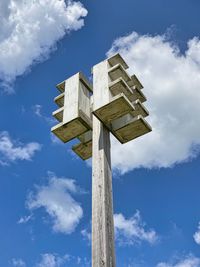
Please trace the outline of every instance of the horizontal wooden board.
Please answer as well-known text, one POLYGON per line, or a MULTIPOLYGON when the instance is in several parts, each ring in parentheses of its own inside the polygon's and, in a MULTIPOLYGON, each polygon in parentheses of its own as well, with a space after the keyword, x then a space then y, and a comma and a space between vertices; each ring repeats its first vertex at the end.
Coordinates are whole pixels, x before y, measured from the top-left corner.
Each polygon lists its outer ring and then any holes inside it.
POLYGON ((134 110, 134 108, 130 101, 128 99, 124 94, 120 94, 116 96, 109 102, 109 103, 96 110, 93 111, 93 114, 108 127, 112 120, 114 120, 134 110))
POLYGON ((127 69, 128 67, 128 66, 124 60, 119 53, 118 53, 114 55, 109 58, 108 57, 108 61, 111 66, 116 66, 114 65, 120 64, 125 68, 123 69, 127 69))
POLYGON ((121 118, 117 120, 115 120, 112 124, 112 130, 111 130, 114 136, 122 143, 126 143, 134 139, 139 137, 152 131, 152 128, 142 116, 138 116, 131 119, 129 118, 121 118))
POLYGON ((69 122, 64 124, 62 123, 60 123, 52 128, 51 130, 58 138, 64 142, 67 142, 81 135, 91 129, 89 125, 79 117, 69 122))
POLYGON ((72 149, 81 159, 86 160, 90 158, 91 156, 92 158, 92 140, 86 143, 80 143, 76 145, 73 146, 72 149))
POLYGON ((138 98, 142 104, 144 102, 147 100, 145 96, 142 91, 136 88, 132 90, 133 93, 130 98, 131 98, 131 101, 136 101, 138 98))
POLYGON ((122 93, 129 99, 132 97, 130 96, 134 93, 132 91, 126 82, 121 78, 118 79, 110 83, 109 84, 109 88, 113 96, 115 96, 121 93, 122 93))
POLYGON ((120 78, 121 78, 125 81, 127 82, 131 80, 131 78, 127 72, 126 71, 121 64, 118 64, 108 70, 108 73, 112 81, 114 81, 120 78))
POLYGON ((65 90, 65 81, 62 82, 56 85, 56 87, 62 94, 65 90))
POLYGON ((131 87, 133 87, 133 86, 140 90, 143 89, 143 86, 139 80, 136 75, 132 75, 131 78, 131 79, 132 80, 128 81, 128 85, 131 87))
POLYGON ((63 120, 63 112, 64 108, 62 107, 58 109, 51 114, 59 121, 62 122, 63 120))
POLYGON ((60 107, 64 106, 64 97, 65 93, 63 93, 54 98, 55 103, 60 107))
POLYGON ((143 117, 147 117, 149 114, 148 110, 146 109, 144 105, 139 101, 141 100, 136 100, 136 101, 132 103, 135 108, 135 109, 132 114, 135 116, 141 115, 143 117))

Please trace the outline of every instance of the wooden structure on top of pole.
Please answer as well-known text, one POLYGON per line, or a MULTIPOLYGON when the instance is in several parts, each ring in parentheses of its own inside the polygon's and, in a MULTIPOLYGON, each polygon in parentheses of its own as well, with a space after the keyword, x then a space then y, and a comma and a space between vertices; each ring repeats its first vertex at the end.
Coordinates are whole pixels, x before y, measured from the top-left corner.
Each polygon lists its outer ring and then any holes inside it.
POLYGON ((84 77, 82 73, 78 73, 57 85, 57 89, 62 93, 54 99, 59 108, 52 115, 60 122, 50 130, 60 139, 65 143, 75 138, 79 139, 79 143, 71 148, 81 159, 86 160, 92 157, 92 267, 116 267, 114 240, 113 205, 112 181, 110 135, 111 132, 122 144, 130 141, 151 131, 151 128, 145 119, 149 114, 143 103, 147 100, 142 91, 143 87, 136 75, 130 76, 126 70, 128 66, 120 54, 116 54, 111 57, 97 64, 93 68, 93 85, 84 77))

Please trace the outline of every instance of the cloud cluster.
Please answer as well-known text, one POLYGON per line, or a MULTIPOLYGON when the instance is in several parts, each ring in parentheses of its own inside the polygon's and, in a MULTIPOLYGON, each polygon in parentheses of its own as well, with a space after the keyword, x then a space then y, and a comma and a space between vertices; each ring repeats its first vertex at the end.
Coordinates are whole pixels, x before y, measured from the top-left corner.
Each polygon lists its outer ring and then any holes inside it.
POLYGON ((148 100, 145 104, 150 112, 150 116, 148 120, 153 128, 152 132, 128 143, 124 145, 119 144, 116 140, 112 140, 113 162, 113 166, 122 173, 126 172, 135 168, 152 168, 171 167, 176 164, 190 160, 197 156, 200 150, 200 115, 200 80, 200 42, 198 38, 194 38, 188 42, 188 47, 184 54, 180 54, 179 47, 167 40, 165 36, 154 36, 146 35, 142 36, 134 32, 129 35, 116 40, 107 55, 109 56, 114 53, 120 52, 130 66, 130 73, 135 73, 144 85, 144 92, 148 100))
POLYGON ((31 65, 46 59, 51 51, 55 49, 56 43, 59 40, 67 33, 71 31, 80 29, 84 24, 83 17, 87 16, 87 11, 80 2, 76 2, 72 0, 67 1, 63 0, 56 1, 54 0, 32 0, 28 1, 20 0, 1 0, 0 7, 1 28, 0 29, 0 79, 9 92, 12 90, 9 86, 15 79, 18 76, 23 74, 29 69, 31 65))
POLYGON ((68 255, 64 255, 66 256, 61 257, 55 254, 50 253, 46 253, 41 255, 41 260, 37 265, 36 263, 36 267, 59 267, 61 266, 68 261, 70 256, 68 255))
POLYGON ((4 131, 2 132, 0 132, 0 165, 7 165, 12 162, 14 162, 18 160, 31 160, 35 153, 35 152, 40 150, 41 149, 41 145, 39 143, 33 142, 27 144, 23 144, 14 140, 12 140, 8 132, 4 131))
POLYGON ((68 179, 63 177, 59 178, 55 176, 52 172, 48 178, 48 184, 46 185, 36 187, 36 191, 29 194, 27 201, 27 206, 30 211, 32 211, 39 208, 43 208, 50 217, 52 222, 52 227, 55 232, 61 232, 59 233, 69 234, 73 232, 83 215, 83 211, 79 203, 76 202, 72 196, 72 194, 76 194, 80 191, 76 184, 74 180, 68 179))
POLYGON ((150 230, 146 230, 145 223, 143 222, 139 211, 137 211, 131 218, 127 219, 125 218, 123 214, 115 214, 114 217, 114 221, 116 237, 117 240, 120 245, 131 245, 145 241, 151 244, 154 244, 158 239, 158 237, 155 231, 151 229, 150 230))
POLYGON ((11 261, 13 266, 18 267, 26 267, 26 263, 21 259, 19 259, 13 258, 11 261))
POLYGON ((177 261, 179 262, 173 263, 165 263, 163 262, 158 264, 157 267, 200 267, 200 258, 198 258, 192 255, 187 256, 185 259, 184 259, 177 261))
POLYGON ((194 235, 193 236, 194 239, 197 244, 200 245, 200 224, 199 222, 198 228, 194 235))

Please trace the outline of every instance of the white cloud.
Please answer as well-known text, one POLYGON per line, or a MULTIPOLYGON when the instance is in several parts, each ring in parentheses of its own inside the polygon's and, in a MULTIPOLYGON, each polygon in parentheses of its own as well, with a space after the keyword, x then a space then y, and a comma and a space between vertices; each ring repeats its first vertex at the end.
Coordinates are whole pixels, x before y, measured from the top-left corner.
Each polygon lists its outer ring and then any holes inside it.
POLYGON ((141 241, 145 241, 151 244, 154 244, 158 239, 158 237, 155 231, 151 229, 147 230, 146 229, 145 230, 146 226, 144 222, 143 223, 139 212, 138 210, 131 218, 127 219, 121 213, 119 214, 115 214, 114 217, 114 222, 115 228, 116 238, 119 244, 126 245, 132 245, 136 243, 140 243, 141 241))
POLYGON ((150 112, 150 116, 148 120, 152 126, 153 130, 152 132, 128 143, 124 145, 119 144, 116 140, 112 141, 113 160, 113 167, 123 173, 130 170, 141 167, 150 168, 171 167, 176 164, 190 160, 196 157, 199 152, 200 138, 200 104, 200 42, 198 38, 194 38, 188 42, 188 48, 185 54, 181 54, 178 47, 166 40, 165 36, 151 36, 147 35, 141 36, 135 32, 129 35, 118 39, 114 42, 111 49, 108 53, 108 56, 116 52, 120 52, 130 66, 130 72, 136 74, 144 85, 144 91, 148 100, 145 104, 150 112))
POLYGON ((193 236, 194 239, 197 244, 200 245, 200 224, 199 222, 198 229, 193 236))
POLYGON ((69 255, 64 255, 66 256, 61 257, 55 254, 47 253, 46 254, 42 254, 41 256, 41 260, 37 265, 36 263, 36 267, 59 267, 61 266, 68 261, 70 257, 69 255))
POLYGON ((185 259, 184 259, 177 261, 179 262, 173 263, 165 263, 163 262, 158 264, 157 267, 200 267, 200 258, 195 257, 192 255, 187 256, 185 259))
POLYGON ((91 239, 91 232, 87 230, 89 229, 83 229, 81 232, 82 235, 84 239, 88 241, 90 245, 91 239))
POLYGON ((26 264, 22 259, 18 259, 14 258, 12 260, 12 265, 16 267, 25 267, 26 265, 26 264))
POLYGON ((32 0, 28 1, 20 0, 1 0, 0 7, 1 28, 0 31, 0 79, 7 87, 7 91, 11 91, 9 84, 13 82, 17 76, 24 74, 29 69, 31 65, 44 60, 48 57, 51 51, 55 49, 56 43, 59 40, 67 33, 71 31, 80 29, 84 24, 83 17, 87 16, 87 11, 80 2, 76 2, 72 0, 67 1, 63 0, 56 1, 54 0, 32 0))
POLYGON ((42 105, 38 104, 34 104, 36 105, 32 106, 33 111, 36 116, 42 119, 50 125, 52 125, 56 123, 56 119, 52 118, 54 117, 49 117, 45 116, 42 112, 42 107, 43 109, 42 105))
POLYGON ((41 117, 42 117, 41 110, 42 110, 42 106, 38 104, 37 104, 33 106, 33 110, 36 116, 41 117))
POLYGON ((52 221, 52 227, 55 232, 60 232, 65 234, 69 234, 73 232, 78 224, 83 215, 83 211, 79 203, 76 202, 71 195, 80 192, 80 191, 76 184, 74 180, 68 179, 63 177, 61 178, 56 177, 52 172, 49 177, 48 184, 43 186, 36 186, 36 192, 31 192, 28 198, 27 202, 27 206, 31 211, 40 208, 44 208, 47 213, 50 217, 52 221))
POLYGON ((17 223, 20 224, 25 224, 31 220, 32 219, 32 215, 27 215, 29 216, 20 217, 20 218, 17 223))
POLYGON ((0 164, 2 165, 6 165, 12 162, 19 160, 31 160, 35 153, 35 152, 40 150, 41 149, 41 145, 35 142, 32 142, 27 144, 23 144, 11 139, 11 138, 8 133, 9 132, 4 131, 2 132, 0 132, 0 164))

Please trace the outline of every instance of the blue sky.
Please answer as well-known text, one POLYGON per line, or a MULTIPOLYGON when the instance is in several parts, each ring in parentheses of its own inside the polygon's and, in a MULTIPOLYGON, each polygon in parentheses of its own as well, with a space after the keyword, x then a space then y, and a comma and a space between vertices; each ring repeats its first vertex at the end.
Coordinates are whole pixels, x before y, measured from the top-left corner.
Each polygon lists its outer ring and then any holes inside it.
POLYGON ((50 114, 57 108, 52 99, 58 94, 55 85, 81 70, 90 78, 91 67, 113 53, 120 52, 130 66, 130 73, 136 73, 144 85, 144 91, 148 100, 145 104, 151 112, 148 120, 153 127, 153 132, 125 145, 120 144, 112 138, 113 181, 117 267, 200 267, 200 205, 199 187, 200 159, 199 155, 200 135, 199 103, 200 99, 200 60, 199 15, 200 3, 196 0, 159 1, 135 0, 112 0, 71 2, 49 0, 25 1, 3 0, 0 4, 0 15, 2 24, 0 30, 0 122, 0 208, 1 212, 0 227, 0 267, 58 267, 91 266, 90 240, 91 224, 91 164, 78 159, 70 150, 74 141, 64 145, 50 134, 50 129, 55 123, 50 114))

